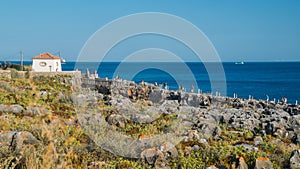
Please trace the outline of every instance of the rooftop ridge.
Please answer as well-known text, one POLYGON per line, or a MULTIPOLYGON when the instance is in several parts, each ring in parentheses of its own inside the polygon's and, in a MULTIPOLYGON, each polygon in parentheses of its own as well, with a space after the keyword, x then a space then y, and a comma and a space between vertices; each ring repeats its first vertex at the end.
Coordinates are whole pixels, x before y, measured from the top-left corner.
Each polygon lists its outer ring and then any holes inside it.
POLYGON ((37 56, 35 56, 31 59, 61 59, 61 58, 52 54, 48 52, 44 52, 46 53, 43 53, 37 56))

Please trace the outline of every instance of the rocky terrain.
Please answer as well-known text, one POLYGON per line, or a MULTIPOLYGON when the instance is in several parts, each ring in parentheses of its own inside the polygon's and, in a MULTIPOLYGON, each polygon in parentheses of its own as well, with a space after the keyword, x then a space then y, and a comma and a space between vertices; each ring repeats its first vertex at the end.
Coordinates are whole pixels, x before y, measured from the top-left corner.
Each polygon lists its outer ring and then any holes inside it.
POLYGON ((88 88, 84 85, 74 84, 74 79, 69 76, 56 76, 54 77, 36 77, 28 79, 6 78, 0 78, 0 168, 237 168, 241 169, 248 168, 289 168, 296 169, 300 168, 300 106, 296 105, 269 102, 261 100, 248 100, 201 94, 165 90, 150 84, 136 84, 132 82, 116 80, 108 84, 95 84, 94 88, 88 88))

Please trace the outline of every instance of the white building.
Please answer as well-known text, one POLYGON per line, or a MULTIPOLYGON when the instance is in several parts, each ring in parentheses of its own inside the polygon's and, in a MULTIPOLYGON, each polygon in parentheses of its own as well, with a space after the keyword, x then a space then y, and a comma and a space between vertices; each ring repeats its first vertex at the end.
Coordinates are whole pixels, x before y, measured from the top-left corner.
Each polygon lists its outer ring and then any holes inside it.
POLYGON ((61 58, 57 56, 51 54, 47 52, 40 55, 36 56, 32 58, 33 62, 32 66, 32 70, 36 72, 60 72, 62 71, 61 62, 61 58))

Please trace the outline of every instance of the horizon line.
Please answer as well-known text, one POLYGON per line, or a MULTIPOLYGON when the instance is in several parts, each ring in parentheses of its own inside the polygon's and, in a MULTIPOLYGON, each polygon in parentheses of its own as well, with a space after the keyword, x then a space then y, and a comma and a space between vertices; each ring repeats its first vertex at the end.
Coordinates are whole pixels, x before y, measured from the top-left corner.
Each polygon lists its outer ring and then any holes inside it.
MULTIPOLYGON (((300 60, 252 60, 248 61, 220 61, 222 62, 214 61, 184 61, 184 63, 231 63, 242 62, 246 63, 263 62, 300 62, 300 60)), ((183 62, 173 61, 157 61, 153 62, 151 60, 149 63, 181 63, 183 62)), ((71 60, 66 62, 66 63, 70 62, 85 63, 95 63, 95 61, 89 61, 81 62, 83 61, 78 62, 75 60, 71 60)), ((20 60, 0 60, 0 62, 20 62, 20 60)), ((102 61, 101 64, 102 62, 107 63, 119 63, 123 61, 102 61)), ((125 62, 128 63, 147 63, 146 61, 134 61, 132 62, 125 62)), ((25 62, 32 62, 32 60, 22 60, 25 62)))

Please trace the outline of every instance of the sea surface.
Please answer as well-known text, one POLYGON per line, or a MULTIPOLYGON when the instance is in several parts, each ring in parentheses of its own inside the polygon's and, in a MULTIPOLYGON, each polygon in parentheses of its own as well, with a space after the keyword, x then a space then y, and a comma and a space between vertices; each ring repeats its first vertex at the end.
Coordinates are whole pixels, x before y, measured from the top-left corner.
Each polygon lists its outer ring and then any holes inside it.
MULTIPOLYGON (((282 96, 288 98, 288 103, 295 103, 298 99, 300 103, 300 62, 247 62, 244 64, 237 64, 229 62, 224 62, 222 65, 224 70, 226 89, 226 95, 232 98, 235 92, 238 97, 248 99, 250 94, 254 99, 273 100, 281 100, 282 96)), ((100 77, 105 78, 105 77, 112 78, 118 76, 127 80, 132 80, 139 83, 143 80, 150 83, 166 84, 170 89, 177 90, 179 85, 183 86, 189 92, 191 88, 192 80, 193 78, 197 83, 194 87, 194 92, 198 92, 198 88, 205 93, 212 93, 212 84, 224 83, 224 79, 215 76, 219 76, 212 73, 208 74, 205 66, 214 67, 214 63, 184 63, 192 71, 188 72, 178 63, 126 63, 126 65, 116 62, 104 62, 100 64, 94 63, 83 63, 68 62, 62 65, 62 69, 65 71, 69 71, 78 69, 85 73, 88 67, 92 73, 96 69, 100 77), (121 65, 126 68, 116 74, 116 68, 121 65), (183 84, 176 84, 180 82, 183 84), (166 71, 171 70, 171 72, 166 71)), ((27 62, 24 64, 31 64, 31 62, 27 62)))

